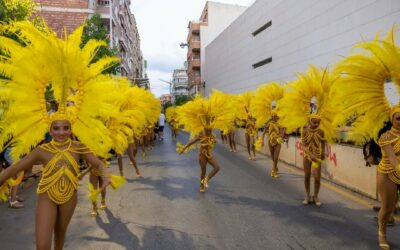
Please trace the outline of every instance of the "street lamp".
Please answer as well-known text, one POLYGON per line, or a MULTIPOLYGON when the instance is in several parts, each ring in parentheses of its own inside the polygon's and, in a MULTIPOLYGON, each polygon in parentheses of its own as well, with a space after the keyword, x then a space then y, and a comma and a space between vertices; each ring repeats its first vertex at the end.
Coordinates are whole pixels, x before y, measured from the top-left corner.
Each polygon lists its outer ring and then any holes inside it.
POLYGON ((165 83, 169 84, 169 92, 172 96, 172 92, 171 88, 173 83, 171 81, 167 81, 163 79, 158 78, 160 79, 159 80, 165 83))
POLYGON ((188 47, 188 44, 187 43, 183 43, 183 41, 180 45, 180 46, 183 50, 184 47, 188 47))

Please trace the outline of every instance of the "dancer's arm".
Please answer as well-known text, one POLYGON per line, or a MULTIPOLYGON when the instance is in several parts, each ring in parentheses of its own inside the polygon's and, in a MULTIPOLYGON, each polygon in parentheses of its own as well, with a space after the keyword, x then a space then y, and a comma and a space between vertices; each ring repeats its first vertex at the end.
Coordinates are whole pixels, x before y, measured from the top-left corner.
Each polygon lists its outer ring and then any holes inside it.
POLYGON ((396 157, 395 152, 394 152, 392 144, 388 144, 388 145, 382 147, 382 149, 387 155, 389 159, 390 163, 392 166, 394 170, 399 170, 399 162, 396 157))
POLYGON ((199 138, 197 135, 195 138, 190 141, 182 148, 183 150, 184 151, 199 140, 199 138))
POLYGON ((1 185, 8 179, 14 176, 18 173, 25 170, 35 164, 35 163, 41 159, 40 155, 41 153, 41 149, 37 148, 33 150, 33 151, 23 158, 0 173, 0 185, 1 185))
POLYGON ((324 136, 324 133, 321 129, 321 138, 322 136, 321 148, 322 152, 321 153, 321 160, 325 160, 325 148, 326 140, 324 136))
POLYGON ((88 154, 83 154, 83 158, 89 163, 100 171, 102 180, 103 180, 103 184, 101 188, 103 189, 110 184, 110 178, 108 173, 106 169, 106 166, 103 161, 102 161, 92 153, 86 153, 88 154))

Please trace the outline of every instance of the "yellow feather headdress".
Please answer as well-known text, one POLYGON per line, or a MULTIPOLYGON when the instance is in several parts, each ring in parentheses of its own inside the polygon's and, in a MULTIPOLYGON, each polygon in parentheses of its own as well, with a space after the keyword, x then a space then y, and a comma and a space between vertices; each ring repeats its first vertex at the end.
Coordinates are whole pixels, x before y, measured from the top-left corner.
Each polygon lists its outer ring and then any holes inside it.
POLYGON ((6 110, 0 123, 0 146, 4 145, 4 142, 11 138, 13 146, 12 155, 15 160, 21 155, 27 153, 43 139, 45 134, 49 130, 51 122, 57 119, 65 119, 70 121, 72 125, 72 132, 97 155, 105 156, 112 145, 109 132, 103 121, 119 115, 119 111, 115 106, 115 101, 121 95, 115 87, 115 78, 101 74, 106 69, 119 61, 117 57, 105 57, 92 64, 92 60, 100 46, 104 46, 106 42, 91 40, 82 48, 80 47, 83 27, 80 27, 64 39, 58 39, 50 29, 38 30, 31 22, 25 21, 3 26, 4 30, 18 38, 18 42, 0 34, 0 48, 4 55, 0 59, 0 71, 6 79, 0 79, 0 91, 7 91, 10 108, 6 110), (51 84, 55 99, 59 105, 58 111, 50 116, 46 106, 45 89, 51 84))
POLYGON ((335 72, 344 76, 334 85, 336 104, 340 108, 340 112, 335 120, 335 124, 343 125, 349 117, 354 117, 355 121, 352 125, 352 130, 348 138, 358 143, 362 143, 367 139, 372 138, 376 139, 380 130, 386 121, 390 121, 391 115, 398 104, 391 107, 385 95, 385 84, 389 79, 395 84, 398 97, 400 90, 400 49, 396 44, 395 40, 394 27, 384 39, 380 39, 378 34, 373 41, 366 41, 358 44, 354 47, 361 50, 361 52, 347 57, 338 63, 335 72))
POLYGON ((284 87, 278 83, 272 81, 271 83, 263 85, 257 88, 256 92, 251 104, 250 109, 251 112, 256 119, 256 127, 260 127, 264 126, 267 121, 271 119, 272 115, 276 112, 278 108, 278 104, 283 97, 284 93, 284 87))
POLYGON ((179 107, 178 119, 179 123, 184 126, 184 130, 191 132, 192 135, 197 135, 205 129, 207 128, 212 129, 218 129, 224 131, 229 129, 234 118, 234 112, 235 108, 232 103, 227 101, 227 96, 221 92, 213 89, 213 93, 210 95, 209 99, 205 99, 199 96, 183 105, 179 107))
POLYGON ((290 133, 308 124, 311 118, 317 118, 321 120, 320 127, 325 132, 325 137, 328 141, 332 141, 337 136, 332 122, 336 113, 336 110, 333 104, 333 100, 331 96, 331 92, 332 86, 338 77, 334 76, 333 74, 329 73, 327 69, 320 70, 314 66, 311 66, 306 73, 298 74, 298 79, 288 85, 288 89, 280 103, 280 108, 277 113, 281 117, 280 122, 287 130, 290 133))

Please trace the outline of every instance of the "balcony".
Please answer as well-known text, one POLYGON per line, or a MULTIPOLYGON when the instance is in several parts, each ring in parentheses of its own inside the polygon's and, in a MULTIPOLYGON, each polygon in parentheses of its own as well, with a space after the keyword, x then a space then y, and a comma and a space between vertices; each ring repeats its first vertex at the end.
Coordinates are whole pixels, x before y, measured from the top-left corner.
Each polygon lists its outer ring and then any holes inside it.
POLYGON ((196 59, 198 58, 193 58, 190 63, 190 66, 193 68, 200 68, 201 65, 200 58, 196 59))
POLYGON ((193 23, 192 21, 190 29, 191 31, 191 33, 200 33, 200 23, 193 23))
POLYGON ((192 39, 192 42, 190 44, 191 49, 197 51, 199 51, 201 47, 200 41, 193 41, 192 39))

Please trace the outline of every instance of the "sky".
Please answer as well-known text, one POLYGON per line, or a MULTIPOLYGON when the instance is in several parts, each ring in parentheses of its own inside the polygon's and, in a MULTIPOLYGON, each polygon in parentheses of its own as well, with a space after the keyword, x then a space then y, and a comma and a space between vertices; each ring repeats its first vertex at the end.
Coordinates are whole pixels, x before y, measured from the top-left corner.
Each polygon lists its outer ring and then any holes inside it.
MULTIPOLYGON (((160 80, 171 81, 173 70, 179 68, 183 68, 187 52, 187 47, 181 48, 179 44, 186 41, 188 30, 187 28, 189 21, 199 19, 207 0, 132 0, 131 7, 131 11, 135 16, 141 41, 140 44, 144 59, 147 60, 147 73, 150 80, 151 91, 158 97, 169 92, 169 85, 160 80)), ((215 2, 234 4, 245 6, 249 6, 256 0, 212 0, 215 2)))

